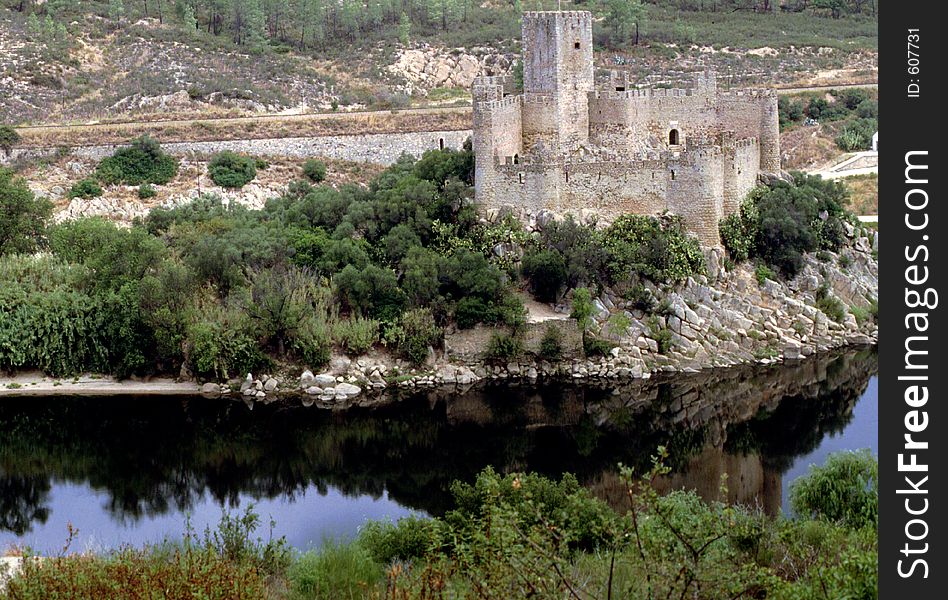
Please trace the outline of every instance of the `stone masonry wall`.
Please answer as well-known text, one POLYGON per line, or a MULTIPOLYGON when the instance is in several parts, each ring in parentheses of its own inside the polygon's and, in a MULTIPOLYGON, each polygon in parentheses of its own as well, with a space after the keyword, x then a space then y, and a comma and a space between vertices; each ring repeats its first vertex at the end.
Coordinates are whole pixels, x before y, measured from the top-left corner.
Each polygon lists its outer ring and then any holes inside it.
MULTIPOLYGON (((257 156, 276 156, 302 159, 315 157, 390 165, 404 152, 419 158, 425 151, 443 148, 461 149, 463 144, 472 134, 471 130, 332 136, 300 138, 282 138, 170 143, 161 145, 163 149, 172 155, 211 154, 225 150, 257 156)), ((112 154, 120 145, 77 146, 70 151, 77 157, 99 160, 112 154)), ((56 154, 56 148, 16 149, 8 160, 39 158, 56 154)))

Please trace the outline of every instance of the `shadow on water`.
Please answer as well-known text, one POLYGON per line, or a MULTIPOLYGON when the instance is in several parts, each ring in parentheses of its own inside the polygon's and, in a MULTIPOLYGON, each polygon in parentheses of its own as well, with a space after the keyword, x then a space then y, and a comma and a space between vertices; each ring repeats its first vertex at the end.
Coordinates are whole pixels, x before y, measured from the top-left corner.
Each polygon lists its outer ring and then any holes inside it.
POLYGON ((0 529, 20 536, 48 520, 50 489, 62 482, 84 485, 107 494, 106 510, 115 520, 127 523, 164 513, 186 511, 210 499, 220 505, 236 505, 240 496, 291 499, 312 486, 324 493, 332 487, 349 496, 387 496, 402 506, 439 515, 449 508, 451 481, 470 480, 487 464, 501 471, 530 470, 554 476, 571 471, 604 498, 617 501, 622 491, 614 470, 618 461, 644 469, 658 444, 669 447, 674 471, 658 485, 666 489, 689 487, 708 497, 717 495, 721 473, 728 472, 730 501, 759 502, 771 513, 780 510, 781 476, 795 458, 812 450, 827 433, 840 431, 852 417, 852 409, 878 367, 874 349, 863 349, 825 355, 790 365, 740 368, 607 385, 572 385, 559 382, 535 386, 483 385, 464 394, 430 393, 407 396, 387 406, 336 413, 283 404, 257 405, 251 411, 243 403, 195 398, 176 400, 144 398, 58 398, 7 400, 0 403, 0 529))

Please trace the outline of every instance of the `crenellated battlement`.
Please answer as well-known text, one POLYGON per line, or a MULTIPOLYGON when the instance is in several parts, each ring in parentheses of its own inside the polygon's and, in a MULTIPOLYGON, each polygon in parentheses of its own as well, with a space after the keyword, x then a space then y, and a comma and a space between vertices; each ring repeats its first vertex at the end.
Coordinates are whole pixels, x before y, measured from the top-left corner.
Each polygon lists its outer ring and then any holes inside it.
POLYGON ((532 209, 571 210, 588 209, 614 216, 625 213, 656 214, 669 211, 682 215, 689 227, 706 245, 718 245, 717 221, 737 209, 743 196, 756 185, 758 173, 779 171, 779 131, 776 92, 768 89, 719 91, 715 74, 709 70, 695 73, 692 87, 650 88, 638 86, 626 72, 614 72, 598 89, 593 82, 592 15, 585 11, 530 11, 523 14, 524 69, 523 92, 516 92, 513 76, 478 77, 473 84, 474 109, 475 197, 477 204, 499 208, 510 205, 532 209))

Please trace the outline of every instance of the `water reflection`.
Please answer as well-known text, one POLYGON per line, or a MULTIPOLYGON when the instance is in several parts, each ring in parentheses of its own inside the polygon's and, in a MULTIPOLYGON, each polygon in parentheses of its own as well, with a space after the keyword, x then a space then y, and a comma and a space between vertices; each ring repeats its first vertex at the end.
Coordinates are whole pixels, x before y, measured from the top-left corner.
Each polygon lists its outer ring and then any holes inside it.
MULTIPOLYGON (((740 502, 760 501, 771 513, 780 508, 781 475, 796 457, 810 452, 828 432, 840 431, 851 418, 853 406, 878 366, 874 349, 826 355, 792 365, 757 368, 747 367, 606 386, 543 385, 538 387, 482 386, 463 395, 427 394, 404 397, 387 406, 336 413, 276 404, 257 406, 251 411, 242 403, 202 399, 175 400, 142 398, 5 400, 0 406, 0 529, 21 536, 49 518, 51 489, 58 485, 85 485, 106 498, 104 508, 114 520, 129 523, 206 504, 236 505, 241 497, 292 500, 309 489, 336 490, 349 497, 387 497, 403 506, 438 515, 449 507, 452 480, 469 480, 487 464, 502 471, 531 470, 555 476, 571 471, 605 498, 620 502, 621 490, 614 472, 617 462, 645 467, 657 444, 668 445, 675 471, 659 484, 664 488, 691 487, 709 497, 717 495, 721 472, 729 473, 729 499, 740 502)), ((74 506, 76 513, 93 508, 74 506)))

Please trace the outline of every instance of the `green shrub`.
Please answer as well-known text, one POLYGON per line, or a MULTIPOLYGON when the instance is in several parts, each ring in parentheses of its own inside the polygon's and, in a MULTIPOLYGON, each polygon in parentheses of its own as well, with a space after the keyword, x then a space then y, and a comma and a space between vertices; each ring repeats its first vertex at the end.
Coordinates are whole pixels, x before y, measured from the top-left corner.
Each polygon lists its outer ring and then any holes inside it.
POLYGON ((755 269, 755 278, 758 284, 758 285, 762 286, 767 279, 774 280, 776 279, 776 273, 765 264, 758 264, 755 269))
POLYGON ((839 257, 838 263, 841 268, 845 270, 852 266, 853 262, 852 256, 847 254, 841 254, 839 257))
POLYGON ((492 335, 485 350, 484 355, 486 361, 499 363, 506 362, 519 357, 523 354, 524 349, 522 340, 520 336, 513 334, 498 332, 492 333, 492 335))
POLYGON ((552 362, 558 361, 562 357, 563 351, 562 334, 556 326, 552 325, 547 325, 539 344, 538 355, 541 359, 552 362))
POLYGON ((832 320, 838 323, 842 323, 846 315, 845 307, 840 300, 831 294, 827 285, 825 283, 817 289, 815 296, 816 302, 816 307, 832 320))
POLYGON ((311 181, 315 183, 319 183, 326 179, 327 169, 325 163, 319 160, 313 159, 309 159, 304 162, 302 169, 305 176, 311 181))
POLYGON ((52 213, 53 204, 48 200, 35 198, 24 179, 16 176, 10 169, 0 168, 0 215, 4 215, 0 219, 0 256, 15 253, 32 253, 44 243, 46 223, 52 213))
POLYGON ((96 176, 103 184, 116 184, 139 185, 143 183, 162 185, 171 181, 177 173, 178 165, 177 161, 162 151, 158 142, 146 135, 132 141, 129 147, 119 149, 113 155, 102 160, 97 167, 96 176))
POLYGON ((150 198, 155 197, 157 193, 153 186, 147 183, 144 183, 139 186, 138 191, 138 195, 139 199, 146 199, 150 198))
POLYGON ((356 356, 367 353, 379 340, 379 321, 370 318, 354 317, 337 322, 332 328, 333 338, 349 355, 356 356))
POLYGON ((208 165, 208 173, 213 182, 221 187, 237 189, 241 188, 256 177, 256 161, 251 157, 225 150, 213 156, 208 165))
POLYGON ((869 527, 878 527, 878 460, 868 449, 854 452, 841 452, 830 455, 823 466, 811 466, 808 473, 791 483, 790 494, 791 507, 798 515, 840 523, 852 528, 869 527))
POLYGON ((687 233, 682 220, 678 217, 667 217, 659 218, 637 215, 624 215, 616 220, 604 233, 604 245, 609 253, 609 270, 613 282, 624 282, 641 275, 657 282, 672 282, 682 280, 689 276, 703 273, 705 268, 704 258, 698 240, 687 233))
POLYGON ((865 323, 870 321, 871 317, 870 309, 860 307, 855 305, 849 307, 849 311, 855 318, 858 324, 861 325, 865 323))
POLYGON ((377 318, 384 321, 395 321, 407 305, 406 293, 398 286, 397 276, 393 270, 370 264, 361 269, 349 264, 333 277, 333 282, 335 291, 343 307, 353 313, 359 313, 377 318))
POLYGON ((303 554, 287 571, 291 590, 295 597, 318 600, 329 600, 361 598, 383 582, 383 569, 358 542, 343 543, 325 539, 318 550, 312 550, 303 554))
POLYGON ((590 335, 586 335, 583 339, 584 354, 588 357, 597 356, 608 356, 610 352, 616 345, 614 342, 590 335))
POLYGON ((320 367, 328 364, 331 356, 333 342, 331 329, 328 324, 313 314, 308 314, 300 323, 293 340, 293 347, 308 367, 320 367))
POLYGON ((542 250, 537 252, 530 252, 525 255, 522 262, 523 273, 529 280, 531 291, 537 299, 543 302, 555 302, 566 281, 567 272, 565 261, 560 253, 550 250, 542 250))
POLYGON ((399 561, 405 562, 425 557, 430 548, 437 548, 440 541, 436 523, 430 519, 411 516, 400 519, 395 523, 376 521, 369 521, 359 533, 358 544, 365 549, 376 563, 386 565, 399 561))
POLYGON ((387 338, 393 341, 395 349, 405 358, 416 365, 420 365, 427 359, 429 347, 438 345, 443 335, 443 331, 436 324, 430 309, 426 308, 411 309, 402 314, 391 334, 387 338))
POLYGON ((636 284, 624 297, 630 301, 633 309, 636 309, 648 314, 654 311, 657 307, 657 302, 652 292, 645 286, 641 284, 636 284))
POLYGON ((0 149, 4 152, 5 156, 9 157, 12 153, 14 146, 19 143, 20 137, 16 130, 12 127, 4 124, 5 125, 0 125, 0 149))
POLYGON ((68 198, 76 198, 89 199, 101 196, 103 194, 103 190, 96 180, 92 178, 84 178, 73 185, 68 192, 68 198))
POLYGON ((489 321, 490 317, 490 309, 486 302, 480 298, 475 296, 461 298, 456 307, 454 316, 457 326, 462 329, 467 329, 472 327, 481 322, 489 321))
POLYGON ((192 371, 199 377, 207 379, 226 379, 233 376, 241 376, 267 365, 269 361, 260 349, 253 331, 253 324, 243 310, 230 306, 222 306, 215 303, 208 302, 193 309, 187 328, 188 361, 192 371))
POLYGON ((719 225, 719 232, 724 246, 730 257, 737 262, 745 261, 751 256, 758 232, 759 222, 759 216, 755 202, 750 199, 741 204, 739 211, 722 219, 719 225))

